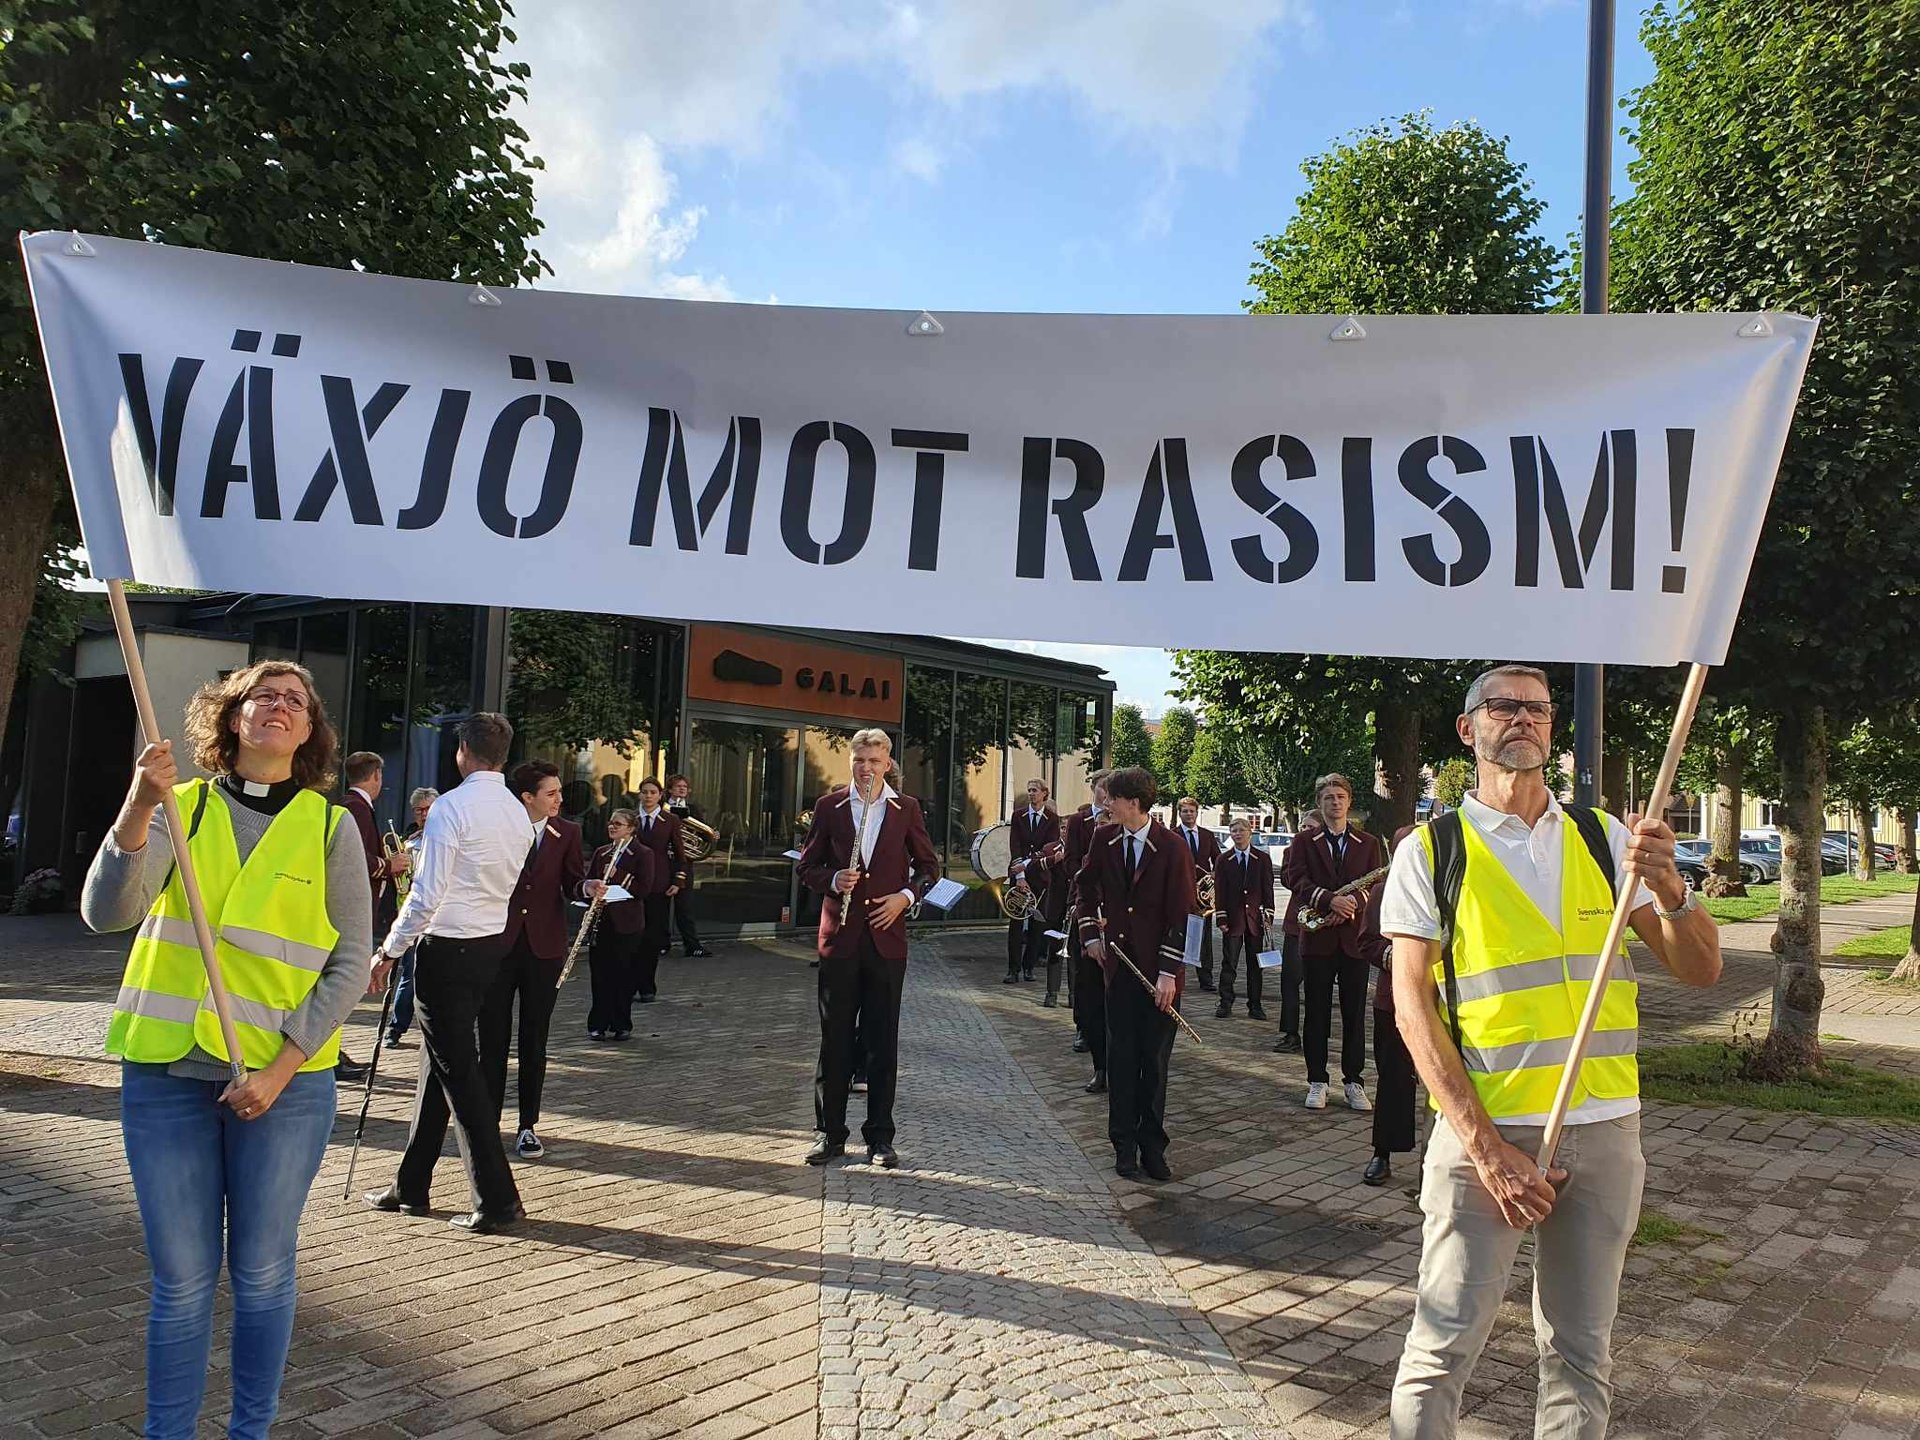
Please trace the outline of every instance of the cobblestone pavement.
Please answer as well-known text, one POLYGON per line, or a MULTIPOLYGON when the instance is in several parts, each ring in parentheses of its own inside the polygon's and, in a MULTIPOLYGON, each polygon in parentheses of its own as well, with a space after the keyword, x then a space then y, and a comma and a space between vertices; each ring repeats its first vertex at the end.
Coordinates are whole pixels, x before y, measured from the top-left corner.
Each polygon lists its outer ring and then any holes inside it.
MULTIPOLYGON (((1285 1434, 1306 1439, 1379 1434, 1418 1259, 1413 1157, 1378 1191, 1357 1183, 1369 1146, 1366 1116, 1301 1110, 1302 1062, 1271 1053, 1273 1025, 1212 1017, 1212 997, 1190 992, 1189 1016, 1208 1043, 1176 1046, 1170 1109, 1174 1184, 1131 1184, 1112 1177, 1102 1098, 1085 1096, 1067 1011, 1040 1008, 1037 985, 1004 987, 1001 937, 971 933, 919 943, 907 986, 899 1172, 804 1167, 815 1031, 813 977, 798 947, 730 945, 712 962, 669 961, 645 1031, 627 1048, 584 1041, 584 986, 571 985, 556 1016, 545 1163, 516 1167, 534 1220, 519 1238, 468 1239, 433 1221, 377 1217, 340 1198, 356 1098, 342 1098, 342 1118, 303 1225, 301 1307, 279 1436, 724 1436, 1285 1434)), ((1616 1436, 1920 1437, 1920 1131, 1859 1121, 1654 1104, 1645 1115, 1649 1206, 1673 1233, 1633 1252, 1617 1339, 1616 1436)), ((117 1070, 94 1057, 124 945, 58 920, 0 920, 0 1409, 0 1437, 131 1433, 140 1415, 144 1262, 117 1131, 117 1070)), ((1531 1434, 1533 1340, 1522 1267, 1469 1393, 1469 1440, 1531 1434)), ((1745 952, 1713 993, 1646 982, 1649 1036, 1725 1033, 1730 1012, 1771 990, 1771 956, 1745 952)), ((418 1048, 385 1056, 355 1189, 384 1184, 401 1142, 418 1048)), ((1834 1043, 1834 1052, 1920 1071, 1913 1047, 1834 1043)), ((1850 972, 1832 972, 1831 1013, 1876 1013, 1850 972)), ((434 1195, 450 1211, 465 1188, 449 1154, 434 1195)), ((225 1416, 221 1337, 204 1433, 225 1416)), ((365 1058, 374 1010, 356 1015, 348 1049, 365 1058)))

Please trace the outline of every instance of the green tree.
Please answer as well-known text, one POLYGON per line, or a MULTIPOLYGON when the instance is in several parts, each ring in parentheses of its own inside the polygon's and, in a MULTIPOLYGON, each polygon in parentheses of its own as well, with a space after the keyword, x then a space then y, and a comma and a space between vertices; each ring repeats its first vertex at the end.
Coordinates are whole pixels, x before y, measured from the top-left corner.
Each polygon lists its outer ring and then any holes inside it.
POLYGON ((1206 807, 1255 804, 1256 798, 1248 787, 1240 766, 1238 737, 1218 725, 1202 725, 1198 731, 1186 768, 1183 789, 1192 794, 1206 807))
POLYGON ((1188 766, 1199 731, 1195 713, 1186 707, 1174 706, 1167 710, 1153 739, 1151 750, 1151 764, 1162 798, 1171 804, 1186 787, 1188 766))
MULTIPOLYGON (((1364 129, 1302 164, 1307 185, 1286 228, 1259 241, 1246 308, 1253 313, 1509 313, 1538 310, 1547 301, 1560 254, 1535 232, 1543 209, 1504 143, 1470 122, 1437 129, 1425 115, 1411 115, 1364 129)), ((1249 694, 1263 692, 1271 698, 1244 712, 1228 701, 1223 714, 1242 730, 1258 729, 1276 712, 1337 691, 1348 713, 1372 716, 1372 762, 1358 777, 1375 776, 1372 824, 1387 834, 1412 821, 1422 788, 1422 728, 1457 713, 1461 666, 1446 662, 1216 652, 1227 670, 1238 670, 1249 694), (1447 697, 1436 711, 1429 702, 1443 691, 1447 697)), ((1203 652, 1180 652, 1193 697, 1227 690, 1228 673, 1204 678, 1203 652)))
POLYGON ((1769 725, 1742 706, 1729 705, 1708 697, 1697 714, 1677 780, 1683 788, 1703 794, 1712 792, 1715 804, 1710 869, 1704 892, 1715 898, 1746 895, 1738 851, 1747 774, 1768 774, 1775 766, 1769 725))
MULTIPOLYGON (((0 230, 75 229, 345 268, 502 285, 536 277, 546 267, 529 245, 538 230, 525 134, 510 112, 524 98, 525 66, 500 61, 509 10, 502 0, 411 0, 381 5, 342 0, 235 0, 219 5, 187 5, 156 0, 0 0, 0 230)), ((70 503, 21 266, 0 267, 0 484, 8 500, 7 524, 0 527, 0 731, 4 728, 38 576, 56 559, 70 503)))
POLYGON ((1296 829, 1300 816, 1314 805, 1316 779, 1333 771, 1351 775, 1362 773, 1369 752, 1366 727, 1330 709, 1316 713, 1304 713, 1256 731, 1242 732, 1236 746, 1240 770, 1252 795, 1279 816, 1284 815, 1296 829))
POLYGON ((1888 696, 1920 693, 1920 473, 1912 461, 1913 434, 1920 430, 1920 367, 1913 364, 1912 317, 1920 311, 1920 12, 1920 8, 1837 0, 1698 0, 1654 6, 1641 31, 1656 73, 1628 102, 1635 148, 1632 195, 1616 209, 1613 275, 1616 308, 1631 310, 1793 311, 1823 316, 1728 661, 1712 682, 1718 698, 1775 718, 1785 845, 1772 1021, 1762 1066, 1781 1073, 1818 1063, 1821 1006, 1819 864, 1830 734, 1844 734, 1888 696))
POLYGON ((1467 793, 1475 785, 1476 773, 1474 763, 1466 755, 1456 755, 1443 762, 1433 773, 1433 786, 1436 803, 1451 809, 1459 806, 1467 793))
POLYGON ((1141 710, 1131 703, 1114 706, 1113 719, 1112 764, 1114 768, 1135 767, 1153 770, 1152 741, 1146 730, 1141 710))

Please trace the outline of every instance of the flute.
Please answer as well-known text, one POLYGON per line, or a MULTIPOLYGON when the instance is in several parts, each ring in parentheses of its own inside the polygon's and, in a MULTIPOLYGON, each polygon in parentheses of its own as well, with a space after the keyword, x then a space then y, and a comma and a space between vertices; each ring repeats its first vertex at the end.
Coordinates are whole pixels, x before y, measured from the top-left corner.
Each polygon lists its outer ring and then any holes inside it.
POLYGON ((602 878, 602 891, 592 901, 570 948, 556 987, 564 985, 574 969, 581 951, 586 947, 605 901, 605 888, 610 883, 618 862, 625 850, 625 845, 615 847, 602 878))

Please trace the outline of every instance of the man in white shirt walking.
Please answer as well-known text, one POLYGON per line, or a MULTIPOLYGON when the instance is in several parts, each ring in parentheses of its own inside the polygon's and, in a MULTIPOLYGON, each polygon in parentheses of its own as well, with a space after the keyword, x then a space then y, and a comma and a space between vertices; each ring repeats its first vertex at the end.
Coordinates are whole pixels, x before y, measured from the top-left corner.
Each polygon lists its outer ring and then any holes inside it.
POLYGON ((1610 1412, 1610 1340, 1627 1246, 1636 1226, 1646 1167, 1638 1138, 1637 983, 1627 952, 1601 957, 1613 907, 1614 875, 1623 869, 1639 876, 1630 919, 1636 935, 1682 984, 1706 986, 1721 972, 1718 931, 1675 870, 1673 833, 1656 818, 1620 823, 1595 811, 1559 805, 1544 782, 1554 712, 1544 672, 1504 665, 1474 680, 1456 731, 1477 757, 1477 788, 1457 811, 1441 817, 1397 846, 1381 910, 1381 928, 1394 943, 1393 995, 1398 1027, 1441 1116, 1428 1143, 1421 1199, 1425 1219, 1417 1302, 1390 1405, 1395 1440, 1442 1440, 1455 1434, 1465 1384, 1491 1331, 1523 1233, 1535 1228, 1535 1322, 1539 1348, 1538 1433, 1568 1440, 1601 1440, 1610 1412), (1555 1169, 1542 1174, 1535 1159, 1593 976, 1603 962, 1612 977, 1575 1086, 1555 1169))
POLYGON ((506 1157, 481 1057, 477 1019, 505 955, 508 908, 532 841, 526 810, 506 786, 502 771, 514 733, 505 716, 479 712, 460 725, 456 763, 464 782, 438 799, 427 814, 414 881, 399 915, 375 957, 374 986, 381 989, 398 958, 415 942, 414 996, 424 1047, 408 1144, 392 1187, 366 1197, 372 1208, 415 1215, 427 1212, 432 1176, 451 1116, 473 1194, 473 1211, 453 1217, 452 1224, 479 1235, 509 1228, 524 1216, 506 1157))

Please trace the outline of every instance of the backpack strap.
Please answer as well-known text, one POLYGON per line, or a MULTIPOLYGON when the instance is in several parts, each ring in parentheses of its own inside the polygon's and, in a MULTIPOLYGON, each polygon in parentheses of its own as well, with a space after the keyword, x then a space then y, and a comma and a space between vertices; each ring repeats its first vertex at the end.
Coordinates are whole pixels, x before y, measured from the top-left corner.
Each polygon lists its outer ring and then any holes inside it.
POLYGON ((1458 904, 1463 885, 1466 859, 1461 813, 1455 808, 1428 823, 1432 848, 1434 892, 1440 918, 1447 1017, 1455 1048, 1463 1050, 1456 967, 1454 957, 1454 935, 1458 904))
POLYGON ((1606 880, 1609 893, 1614 894, 1617 888, 1617 879, 1611 847, 1606 831, 1604 822, 1592 807, 1571 803, 1563 806, 1563 810, 1576 824, 1590 854, 1606 880))
POLYGON ((210 798, 212 786, 209 782, 203 780, 199 782, 196 802, 190 822, 187 837, 189 841, 196 836, 210 798))

